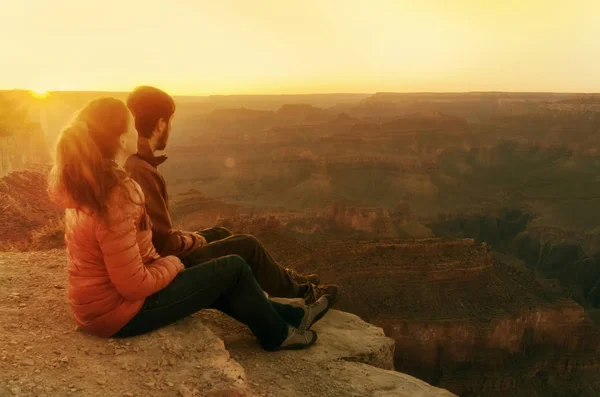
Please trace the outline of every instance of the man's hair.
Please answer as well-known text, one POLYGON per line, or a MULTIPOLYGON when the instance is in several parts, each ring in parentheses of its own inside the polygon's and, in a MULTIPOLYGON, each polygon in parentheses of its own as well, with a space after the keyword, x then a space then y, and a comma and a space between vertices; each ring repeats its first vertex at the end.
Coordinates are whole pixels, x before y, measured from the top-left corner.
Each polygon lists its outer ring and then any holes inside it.
POLYGON ((139 135, 147 138, 151 138, 153 132, 160 118, 168 121, 175 112, 175 104, 173 98, 165 92, 157 88, 149 86, 138 86, 130 93, 127 99, 127 106, 132 113, 135 119, 135 126, 139 135))

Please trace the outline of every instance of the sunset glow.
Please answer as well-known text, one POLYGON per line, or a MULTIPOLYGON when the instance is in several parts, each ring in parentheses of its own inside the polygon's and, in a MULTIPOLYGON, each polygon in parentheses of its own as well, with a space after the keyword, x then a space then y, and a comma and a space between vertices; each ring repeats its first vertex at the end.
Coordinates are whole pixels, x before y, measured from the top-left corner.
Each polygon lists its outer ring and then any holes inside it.
POLYGON ((529 0, 525 1, 459 0, 451 2, 444 0, 346 0, 287 2, 273 2, 269 0, 181 0, 170 2, 147 0, 84 2, 77 0, 23 0, 0 2, 3 59, 0 65, 0 89, 47 87, 62 90, 128 90, 139 83, 156 85, 176 94, 351 92, 477 91, 482 90, 600 92, 600 53, 598 49, 600 4, 597 0, 529 0))
POLYGON ((49 92, 47 90, 41 89, 31 89, 30 92, 32 96, 38 99, 43 99, 49 96, 49 92))

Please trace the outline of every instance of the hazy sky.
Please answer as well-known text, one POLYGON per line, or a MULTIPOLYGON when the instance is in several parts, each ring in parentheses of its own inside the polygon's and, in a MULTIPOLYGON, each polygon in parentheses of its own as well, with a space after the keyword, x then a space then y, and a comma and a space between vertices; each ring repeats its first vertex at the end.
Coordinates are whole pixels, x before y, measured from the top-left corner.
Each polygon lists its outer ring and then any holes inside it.
POLYGON ((128 90, 138 84, 153 84, 176 94, 258 93, 466 91, 481 90, 600 92, 600 0, 220 0, 0 0, 0 88, 100 90, 128 90))

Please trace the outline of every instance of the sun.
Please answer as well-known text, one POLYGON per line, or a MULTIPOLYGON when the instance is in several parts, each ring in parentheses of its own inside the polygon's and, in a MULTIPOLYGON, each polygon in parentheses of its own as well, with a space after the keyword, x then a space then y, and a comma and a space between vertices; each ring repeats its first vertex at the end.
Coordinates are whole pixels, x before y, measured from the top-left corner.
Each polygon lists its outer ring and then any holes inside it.
POLYGON ((50 93, 49 92, 49 91, 42 89, 31 89, 30 92, 33 97, 39 99, 43 99, 48 97, 50 93))

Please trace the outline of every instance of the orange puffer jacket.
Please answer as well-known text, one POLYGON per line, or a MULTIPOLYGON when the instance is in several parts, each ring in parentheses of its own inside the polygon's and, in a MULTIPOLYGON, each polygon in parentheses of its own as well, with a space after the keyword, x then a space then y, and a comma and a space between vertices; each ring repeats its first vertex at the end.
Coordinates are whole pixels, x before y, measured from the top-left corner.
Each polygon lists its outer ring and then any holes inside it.
POLYGON ((134 317, 143 305, 145 298, 167 286, 184 267, 180 260, 174 256, 159 257, 153 245, 150 221, 145 211, 143 194, 137 182, 127 178, 123 188, 116 188, 110 199, 107 221, 103 221, 97 216, 70 208, 66 208, 66 231, 65 238, 69 257, 68 268, 68 298, 76 321, 81 328, 92 334, 104 337, 112 336, 134 317))

